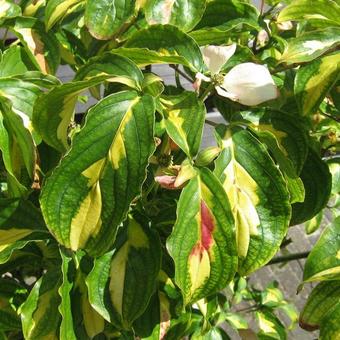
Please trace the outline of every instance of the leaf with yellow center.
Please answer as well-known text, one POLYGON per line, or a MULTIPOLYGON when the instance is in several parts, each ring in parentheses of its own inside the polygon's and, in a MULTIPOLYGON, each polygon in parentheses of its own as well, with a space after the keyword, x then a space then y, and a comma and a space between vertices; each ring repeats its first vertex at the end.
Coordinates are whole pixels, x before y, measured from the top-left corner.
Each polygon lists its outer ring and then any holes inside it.
POLYGON ((77 213, 73 218, 71 222, 70 231, 70 243, 71 249, 75 251, 80 248, 84 247, 91 236, 94 237, 97 235, 100 230, 101 224, 101 220, 100 218, 102 206, 102 200, 100 186, 98 181, 92 188, 86 197, 81 204, 77 213))
POLYGON ((215 173, 220 180, 227 195, 235 221, 236 237, 239 259, 239 266, 238 270, 241 275, 245 275, 262 266, 272 258, 278 249, 286 233, 290 217, 289 195, 286 183, 281 173, 264 146, 249 131, 235 127, 230 130, 222 126, 218 128, 219 142, 222 150, 215 162, 215 173))

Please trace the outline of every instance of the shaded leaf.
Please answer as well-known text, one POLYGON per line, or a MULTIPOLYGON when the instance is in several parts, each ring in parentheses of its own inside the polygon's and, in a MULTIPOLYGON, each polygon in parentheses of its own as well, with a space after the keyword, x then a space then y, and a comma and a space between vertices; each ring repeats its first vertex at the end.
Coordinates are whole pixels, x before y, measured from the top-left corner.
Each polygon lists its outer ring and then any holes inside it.
POLYGON ((23 333, 26 340, 34 340, 44 338, 56 339, 60 322, 60 315, 58 311, 58 306, 60 302, 60 298, 58 294, 58 287, 60 283, 60 271, 52 271, 45 274, 36 282, 24 304, 21 306, 20 311, 23 333))
POLYGON ((322 321, 327 314, 331 313, 336 306, 340 305, 340 281, 326 281, 318 284, 312 291, 308 297, 308 299, 300 315, 299 323, 301 327, 309 331, 312 331, 319 328, 322 321))
POLYGON ((113 323, 116 327, 121 328, 129 329, 134 321, 144 312, 153 293, 155 288, 156 279, 160 270, 161 258, 161 250, 158 235, 149 229, 139 224, 136 220, 129 218, 128 224, 124 226, 122 233, 123 240, 120 247, 96 259, 94 267, 86 280, 89 292, 89 301, 96 311, 108 321, 113 323))
POLYGON ((292 206, 292 216, 290 224, 293 225, 299 224, 309 220, 321 211, 327 203, 330 195, 331 187, 331 176, 327 164, 321 160, 319 156, 314 151, 310 149, 305 163, 300 176, 303 182, 305 189, 305 198, 303 202, 299 203, 294 203, 292 206))

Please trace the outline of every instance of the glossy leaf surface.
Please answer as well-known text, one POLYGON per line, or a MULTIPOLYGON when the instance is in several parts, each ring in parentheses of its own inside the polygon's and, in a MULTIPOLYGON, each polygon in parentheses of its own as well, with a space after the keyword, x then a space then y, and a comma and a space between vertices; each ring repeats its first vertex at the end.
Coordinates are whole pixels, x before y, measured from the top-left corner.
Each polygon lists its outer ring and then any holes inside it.
POLYGON ((329 225, 323 232, 308 257, 304 269, 304 273, 303 277, 304 281, 330 280, 339 279, 340 277, 340 217, 337 217, 332 224, 329 225))
POLYGON ((45 183, 41 198, 42 211, 48 227, 57 240, 65 246, 74 250, 85 248, 93 254, 103 254, 112 244, 115 238, 117 227, 125 218, 131 202, 140 192, 141 185, 145 177, 145 171, 148 161, 154 149, 153 130, 154 122, 154 105, 152 97, 148 95, 141 97, 134 91, 124 91, 106 97, 89 111, 86 123, 82 130, 75 136, 71 149, 45 183))
POLYGON ((161 260, 161 251, 158 236, 152 231, 146 227, 142 227, 136 220, 129 218, 128 222, 121 234, 123 239, 120 247, 117 248, 96 259, 93 269, 86 280, 89 291, 89 301, 98 313, 108 321, 112 322, 117 328, 129 328, 134 320, 138 318, 144 311, 155 288, 155 281, 159 273, 161 260))
POLYGON ((237 265, 236 247, 233 226, 233 219, 225 192, 215 176, 209 170, 202 168, 182 191, 177 209, 177 219, 172 233, 167 242, 167 248, 175 263, 175 282, 181 289, 185 304, 196 301, 221 289, 233 278, 237 265))
POLYGON ((192 29, 198 22, 201 18, 205 10, 205 0, 181 0, 177 1, 157 0, 151 0, 146 2, 144 9, 147 21, 150 25, 159 23, 160 24, 170 24, 176 26, 180 28, 184 31, 188 31, 192 29))
POLYGON ((163 56, 179 56, 183 57, 193 70, 200 71, 202 70, 204 64, 201 52, 195 41, 189 36, 181 31, 180 29, 170 25, 153 25, 148 28, 138 31, 132 36, 124 46, 130 48, 145 48, 159 53, 163 56))
POLYGON ((171 138, 186 154, 190 158, 196 155, 199 149, 201 142, 206 111, 205 107, 201 101, 197 97, 194 93, 186 91, 179 95, 163 96, 159 99, 162 107, 165 125, 167 132, 171 138))
POLYGON ((289 195, 283 177, 264 147, 251 133, 245 130, 236 130, 229 132, 221 131, 221 145, 223 149, 216 161, 215 173, 220 180, 227 194, 235 221, 236 235, 239 259, 239 266, 238 271, 243 275, 252 272, 266 263, 272 258, 278 249, 287 231, 290 215, 289 195))
POLYGON ((335 83, 339 77, 340 67, 340 53, 330 55, 316 60, 309 64, 300 68, 297 73, 295 80, 294 90, 302 115, 314 114, 316 112, 322 101, 328 92, 335 83))

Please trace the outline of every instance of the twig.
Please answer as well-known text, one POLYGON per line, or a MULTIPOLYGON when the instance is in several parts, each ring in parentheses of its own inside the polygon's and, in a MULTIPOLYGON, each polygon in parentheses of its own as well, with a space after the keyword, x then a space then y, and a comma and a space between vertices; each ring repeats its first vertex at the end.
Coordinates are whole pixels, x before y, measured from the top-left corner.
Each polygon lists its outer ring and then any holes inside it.
POLYGON ((308 256, 310 252, 308 251, 306 252, 297 253, 281 256, 279 256, 272 259, 267 265, 270 265, 278 263, 287 262, 294 260, 302 259, 308 257, 308 256))
POLYGON ((339 123, 340 123, 340 118, 335 117, 329 114, 324 112, 320 112, 320 114, 326 116, 326 117, 331 119, 339 123))
POLYGON ((206 119, 205 122, 206 124, 214 127, 218 126, 219 124, 210 120, 206 119))
POLYGON ((173 69, 184 78, 189 81, 189 82, 194 83, 195 80, 194 80, 185 73, 178 68, 179 67, 173 64, 170 64, 169 67, 173 69))

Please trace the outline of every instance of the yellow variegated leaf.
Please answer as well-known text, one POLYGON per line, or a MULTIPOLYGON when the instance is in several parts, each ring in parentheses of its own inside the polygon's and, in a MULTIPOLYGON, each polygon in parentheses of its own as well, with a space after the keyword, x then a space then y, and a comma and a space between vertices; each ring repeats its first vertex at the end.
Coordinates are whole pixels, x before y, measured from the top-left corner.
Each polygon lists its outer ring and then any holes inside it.
POLYGON ((220 142, 221 152, 215 163, 215 173, 219 178, 228 197, 235 222, 236 236, 239 259, 239 271, 243 276, 266 264, 274 255, 278 249, 287 231, 290 215, 289 196, 284 178, 262 144, 248 131, 240 128, 228 130, 222 127, 218 131, 221 137, 220 142))

